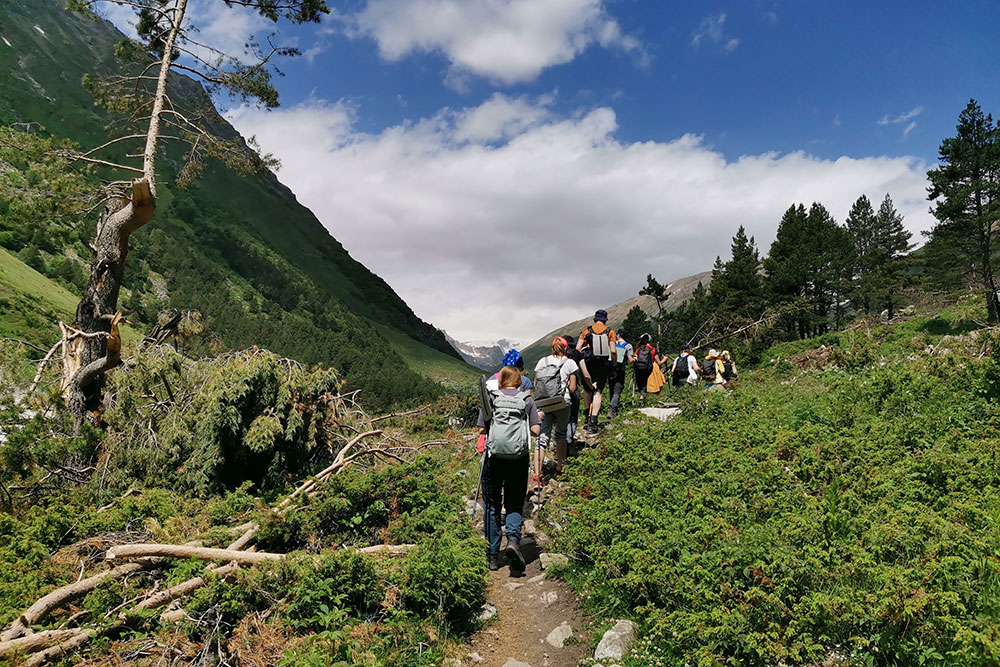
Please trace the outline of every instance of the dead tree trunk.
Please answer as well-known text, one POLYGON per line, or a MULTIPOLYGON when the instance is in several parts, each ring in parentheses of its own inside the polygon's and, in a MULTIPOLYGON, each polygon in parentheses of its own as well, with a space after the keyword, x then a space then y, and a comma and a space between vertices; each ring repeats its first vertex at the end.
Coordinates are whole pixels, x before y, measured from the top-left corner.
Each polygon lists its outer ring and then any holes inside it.
POLYGON ((142 175, 131 183, 131 193, 112 198, 108 203, 100 219, 94 245, 95 256, 91 263, 89 280, 77 309, 75 329, 86 334, 70 339, 64 338, 64 363, 61 386, 68 407, 81 424, 88 409, 95 407, 100 397, 104 374, 121 362, 121 341, 117 334, 118 300, 124 274, 130 235, 152 220, 156 201, 156 159, 167 93, 167 84, 176 42, 183 25, 188 0, 177 0, 172 12, 159 61, 159 71, 145 139, 142 169, 127 168, 142 175))
POLYGON ((134 180, 130 198, 116 199, 110 202, 101 217, 95 241, 95 256, 91 264, 89 280, 77 309, 74 328, 89 335, 64 338, 64 359, 62 388, 67 405, 80 422, 88 409, 94 409, 99 398, 104 374, 121 362, 121 342, 118 330, 119 313, 117 305, 125 268, 130 234, 151 220, 155 207, 155 203, 148 179, 134 180))

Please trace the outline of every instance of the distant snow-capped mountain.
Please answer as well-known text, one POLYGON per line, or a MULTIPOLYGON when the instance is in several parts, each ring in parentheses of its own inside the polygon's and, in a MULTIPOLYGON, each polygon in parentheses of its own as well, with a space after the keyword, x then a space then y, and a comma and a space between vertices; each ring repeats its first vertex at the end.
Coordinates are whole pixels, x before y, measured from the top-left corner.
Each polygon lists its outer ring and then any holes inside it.
POLYGON ((505 353, 509 349, 519 347, 516 343, 505 339, 501 339, 493 343, 480 344, 475 342, 459 342, 446 333, 442 331, 447 341, 462 357, 469 364, 483 370, 494 370, 500 367, 505 353))

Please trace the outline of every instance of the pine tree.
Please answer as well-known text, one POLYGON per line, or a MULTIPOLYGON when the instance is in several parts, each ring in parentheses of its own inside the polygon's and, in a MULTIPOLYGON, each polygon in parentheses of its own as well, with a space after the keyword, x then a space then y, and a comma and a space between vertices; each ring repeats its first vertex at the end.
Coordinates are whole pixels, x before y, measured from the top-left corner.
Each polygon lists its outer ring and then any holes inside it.
POLYGON ((657 347, 660 344, 663 332, 664 316, 663 306, 670 295, 665 285, 660 284, 651 274, 647 274, 647 285, 641 289, 639 294, 643 296, 649 296, 654 299, 657 309, 657 314, 654 319, 657 329, 657 347))
POLYGON ((939 242, 939 247, 948 248, 966 264, 966 281, 985 291, 989 323, 996 324, 1000 319, 996 279, 993 266, 998 222, 1000 218, 1000 129, 990 114, 984 114, 976 100, 971 100, 958 118, 956 136, 944 139, 939 148, 939 166, 927 173, 931 186, 928 190, 930 200, 936 202, 932 211, 938 222, 931 232, 933 239, 939 242))
MULTIPOLYGON (((796 304, 802 305, 807 298, 808 279, 806 263, 807 226, 807 213, 803 204, 791 205, 783 215, 778 227, 775 239, 763 264, 765 271, 765 288, 768 301, 773 305, 786 306, 796 304)), ((802 310, 797 315, 786 317, 782 325, 785 329, 803 338, 807 336, 808 319, 802 310)))
MULTIPOLYGON (((760 273, 761 259, 753 237, 747 237, 745 228, 741 225, 732 240, 731 249, 731 259, 725 263, 723 282, 725 293, 719 307, 728 315, 731 322, 735 324, 759 318, 764 307, 764 295, 763 284, 760 273)), ((713 278, 711 289, 715 290, 716 284, 713 278)))
POLYGON ((877 269, 877 262, 874 258, 875 222, 875 213, 867 196, 861 195, 853 204, 846 220, 846 226, 851 238, 854 249, 855 259, 853 270, 855 281, 852 299, 866 314, 870 313, 878 286, 874 276, 877 269))
POLYGON ((847 291, 850 281, 853 247, 848 231, 839 226, 825 207, 815 202, 807 212, 803 205, 793 205, 784 213, 768 257, 764 262, 768 300, 773 305, 791 305, 798 313, 785 319, 784 327, 803 338, 825 332, 828 328, 832 307, 835 320, 840 318, 842 295, 847 291))
POLYGON ((887 193, 875 218, 874 235, 874 257, 877 262, 874 273, 878 284, 878 293, 881 303, 887 310, 888 317, 892 319, 895 303, 895 296, 902 283, 906 256, 912 248, 911 233, 903 227, 903 217, 896 210, 889 194, 887 193))
POLYGON ((622 324, 621 328, 632 338, 627 339, 635 343, 643 333, 652 333, 654 326, 647 315, 638 305, 634 305, 628 312, 625 319, 622 324))

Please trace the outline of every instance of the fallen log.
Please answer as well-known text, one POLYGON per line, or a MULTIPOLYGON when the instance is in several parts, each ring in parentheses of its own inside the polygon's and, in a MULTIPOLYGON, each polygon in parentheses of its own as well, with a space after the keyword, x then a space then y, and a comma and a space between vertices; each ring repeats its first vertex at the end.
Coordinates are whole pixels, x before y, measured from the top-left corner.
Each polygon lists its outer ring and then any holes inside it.
POLYGON ((51 630, 39 632, 7 641, 0 642, 0 659, 4 659, 19 653, 30 653, 43 649, 77 634, 79 630, 71 629, 64 630, 51 630))
POLYGON ((36 652, 23 662, 23 667, 38 667, 53 658, 59 657, 67 654, 72 650, 88 641, 91 637, 98 634, 98 630, 93 628, 89 628, 77 632, 77 634, 49 648, 36 652))
POLYGON ((24 634, 33 625, 37 623, 49 613, 70 601, 80 597, 93 590, 105 580, 121 578, 129 574, 150 568, 158 564, 154 561, 148 561, 123 564, 111 569, 54 590, 39 599, 30 606, 13 622, 11 626, 0 635, 0 641, 9 641, 17 638, 24 634))
POLYGON ((387 553, 391 555, 398 555, 407 553, 416 548, 415 544, 392 545, 382 544, 362 548, 357 550, 361 553, 370 554, 383 553, 387 553))
POLYGON ((108 549, 105 556, 107 560, 154 557, 193 558, 204 560, 227 562, 233 562, 250 565, 283 558, 285 554, 188 546, 169 544, 141 543, 135 544, 119 545, 108 549))

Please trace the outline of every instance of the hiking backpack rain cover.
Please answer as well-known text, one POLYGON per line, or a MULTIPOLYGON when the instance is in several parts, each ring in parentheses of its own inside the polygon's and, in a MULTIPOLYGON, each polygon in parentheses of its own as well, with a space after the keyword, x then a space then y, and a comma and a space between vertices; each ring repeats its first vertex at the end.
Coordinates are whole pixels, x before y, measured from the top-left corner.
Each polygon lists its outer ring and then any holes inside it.
POLYGON ((529 433, 528 416, 526 410, 527 392, 519 392, 515 395, 511 396, 501 392, 493 400, 493 416, 486 442, 486 446, 489 456, 501 459, 518 459, 527 455, 529 448, 529 433))
POLYGON ((548 364, 535 373, 534 392, 534 400, 537 407, 545 413, 555 412, 568 406, 562 390, 561 370, 567 358, 563 358, 559 364, 548 364))
POLYGON ((592 327, 590 327, 591 345, 591 356, 597 358, 609 359, 611 357, 610 344, 610 329, 606 327, 602 333, 596 333, 592 327))

